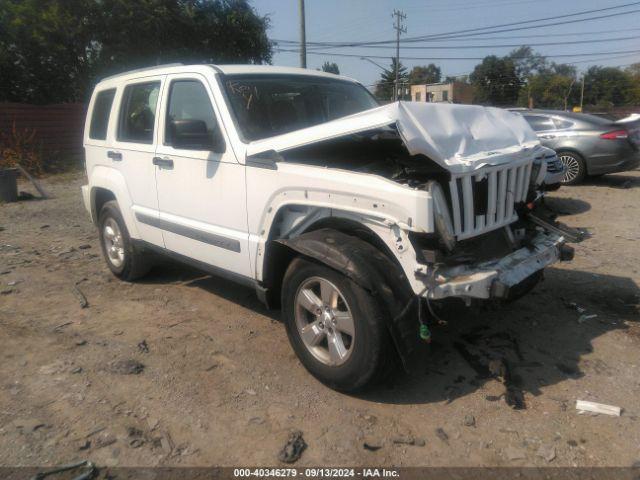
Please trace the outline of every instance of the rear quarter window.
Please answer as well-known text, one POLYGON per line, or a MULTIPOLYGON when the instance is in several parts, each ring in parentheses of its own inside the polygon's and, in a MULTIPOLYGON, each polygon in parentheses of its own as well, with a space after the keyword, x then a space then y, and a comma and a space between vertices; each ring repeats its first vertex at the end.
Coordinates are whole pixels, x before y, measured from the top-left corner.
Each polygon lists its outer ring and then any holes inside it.
POLYGON ((97 93, 92 112, 90 125, 89 138, 97 140, 106 140, 109 119, 115 93, 115 89, 109 89, 97 93))

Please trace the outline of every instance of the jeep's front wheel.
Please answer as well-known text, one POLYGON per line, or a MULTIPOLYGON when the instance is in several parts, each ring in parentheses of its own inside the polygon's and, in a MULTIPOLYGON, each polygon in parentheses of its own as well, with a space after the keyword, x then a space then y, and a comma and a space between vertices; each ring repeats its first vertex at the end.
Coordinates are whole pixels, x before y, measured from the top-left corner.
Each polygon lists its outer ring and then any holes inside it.
POLYGON ((150 268, 149 258, 134 245, 129 235, 127 228, 116 201, 107 201, 101 209, 98 222, 101 248, 107 264, 112 273, 122 280, 131 281, 146 275, 150 268))
POLYGON ((282 301, 285 324, 289 339, 298 357, 307 370, 322 382, 334 389, 345 391, 356 391, 375 381, 388 364, 386 358, 390 343, 383 314, 375 298, 368 292, 347 277, 329 268, 298 257, 290 265, 283 280, 282 301))

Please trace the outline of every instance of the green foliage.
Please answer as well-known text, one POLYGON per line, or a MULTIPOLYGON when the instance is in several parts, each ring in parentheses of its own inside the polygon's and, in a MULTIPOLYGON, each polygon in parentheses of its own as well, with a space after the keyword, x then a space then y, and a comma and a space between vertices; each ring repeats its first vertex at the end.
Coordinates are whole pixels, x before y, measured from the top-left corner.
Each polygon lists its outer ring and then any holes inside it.
POLYGON ((636 63, 629 66, 625 71, 631 79, 632 85, 628 93, 628 103, 631 105, 640 105, 640 63, 636 63))
POLYGON ((422 85, 432 83, 440 83, 442 74, 440 67, 436 66, 436 65, 432 63, 425 66, 414 66, 409 75, 409 83, 412 85, 422 85))
MULTIPOLYGON (((382 101, 389 101, 393 99, 393 95, 395 82, 396 59, 395 56, 392 60, 391 65, 389 69, 385 69, 381 75, 380 80, 376 83, 375 96, 382 101)), ((407 86, 409 79, 406 66, 405 68, 400 61, 399 66, 399 82, 400 86, 407 86)))
POLYGON ((341 73, 338 66, 336 63, 325 61, 320 69, 324 72, 331 73, 338 75, 341 73))
POLYGON ((269 23, 268 17, 260 17, 246 0, 33 0, 0 0, 0 101, 14 101, 36 103, 54 103, 86 100, 92 86, 99 77, 131 69, 178 61, 186 63, 259 63, 270 62, 272 49, 266 34, 269 23))
POLYGON ((469 79, 475 88, 475 102, 482 104, 505 106, 510 106, 515 104, 518 97, 521 85, 521 81, 516 72, 516 66, 513 60, 507 57, 486 56, 480 64, 476 66, 469 79))
POLYGON ((601 104, 623 105, 629 103, 632 94, 633 82, 633 77, 626 72, 617 68, 609 67, 591 66, 585 74, 585 86, 584 103, 588 105, 603 105, 601 104))
MULTIPOLYGON (((487 56, 475 69, 470 78, 475 87, 475 102, 503 106, 517 105, 525 107, 532 105, 539 108, 570 109, 580 102, 581 80, 578 76, 576 66, 551 62, 527 46, 522 46, 514 50, 505 57, 487 56)), ((592 66, 585 74, 584 104, 602 108, 623 105, 640 105, 640 64, 635 64, 624 70, 613 67, 592 66)))

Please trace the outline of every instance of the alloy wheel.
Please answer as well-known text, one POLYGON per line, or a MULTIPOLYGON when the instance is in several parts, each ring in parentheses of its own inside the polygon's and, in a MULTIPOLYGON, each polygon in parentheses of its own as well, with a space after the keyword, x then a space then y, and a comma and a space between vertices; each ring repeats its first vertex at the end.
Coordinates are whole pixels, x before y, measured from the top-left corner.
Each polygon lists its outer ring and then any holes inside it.
POLYGON ((115 267, 119 268, 124 264, 125 258, 125 253, 124 244, 121 231, 116 221, 112 218, 108 218, 104 223, 102 235, 103 234, 104 246, 108 261, 115 267))
POLYGON ((581 167, 578 159, 571 155, 563 154, 559 156, 559 159, 565 168, 565 173, 562 180, 563 183, 568 183, 574 180, 579 176, 581 167))
POLYGON ((354 320, 349 307, 344 297, 338 288, 332 283, 322 277, 311 277, 301 284, 297 291, 295 305, 295 319, 299 335, 308 351, 318 360, 328 366, 338 366, 344 364, 348 359, 353 351, 355 336, 355 329, 354 320))

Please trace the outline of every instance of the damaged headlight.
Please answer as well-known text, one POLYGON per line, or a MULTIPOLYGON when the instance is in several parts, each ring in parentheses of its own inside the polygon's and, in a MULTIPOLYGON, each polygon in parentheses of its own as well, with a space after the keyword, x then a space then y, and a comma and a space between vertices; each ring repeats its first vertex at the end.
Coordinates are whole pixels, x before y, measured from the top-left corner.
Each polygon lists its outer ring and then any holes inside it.
POLYGON ((434 223, 436 232, 445 246, 447 250, 452 251, 455 246, 455 235, 451 216, 445 194, 443 189, 439 183, 435 181, 430 181, 428 184, 428 190, 433 200, 434 223))

